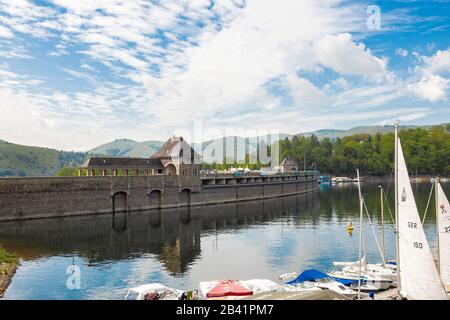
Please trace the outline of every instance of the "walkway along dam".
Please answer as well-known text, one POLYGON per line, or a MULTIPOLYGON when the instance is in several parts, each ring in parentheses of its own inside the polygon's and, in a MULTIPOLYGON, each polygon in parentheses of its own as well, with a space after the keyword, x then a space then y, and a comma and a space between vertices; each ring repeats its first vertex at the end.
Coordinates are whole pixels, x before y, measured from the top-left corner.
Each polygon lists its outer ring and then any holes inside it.
POLYGON ((199 166, 194 160, 194 150, 189 156, 188 162, 183 155, 187 147, 192 148, 179 137, 173 137, 150 159, 112 158, 90 158, 80 169, 80 176, 76 177, 4 178, 0 178, 0 221, 70 216, 94 214, 136 211, 182 207, 189 207, 267 199, 314 192, 318 190, 317 173, 293 171, 267 175, 252 173, 201 175, 199 166), (116 175, 118 171, 124 172, 123 176, 116 175), (130 170, 134 172, 133 176, 129 175, 130 170))

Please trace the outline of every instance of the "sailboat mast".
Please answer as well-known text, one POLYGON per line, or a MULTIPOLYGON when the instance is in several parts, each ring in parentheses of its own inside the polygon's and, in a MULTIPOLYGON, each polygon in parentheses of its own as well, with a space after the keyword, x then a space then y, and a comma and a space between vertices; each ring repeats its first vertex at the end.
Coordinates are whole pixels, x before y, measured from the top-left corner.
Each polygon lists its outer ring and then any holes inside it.
POLYGON ((379 186, 380 190, 380 197, 381 215, 381 231, 382 235, 381 236, 382 241, 381 248, 383 262, 385 262, 386 261, 385 256, 385 242, 384 223, 384 207, 383 190, 382 186, 379 186))
POLYGON ((437 258, 438 256, 437 265, 437 269, 439 274, 441 273, 440 266, 440 250, 439 231, 439 200, 438 189, 439 179, 436 177, 434 180, 435 203, 436 220, 437 236, 437 258))
POLYGON ((360 182, 359 169, 357 169, 357 173, 358 187, 359 192, 360 212, 360 225, 359 246, 359 266, 358 287, 358 301, 361 297, 361 286, 362 266, 362 253, 363 233, 363 201, 360 182))
POLYGON ((395 169, 395 208, 396 230, 396 244, 397 266, 397 274, 398 290, 399 294, 401 292, 400 269, 400 263, 399 240, 399 209, 398 194, 399 192, 398 179, 398 131, 399 121, 396 121, 395 126, 395 165, 394 163, 395 169))

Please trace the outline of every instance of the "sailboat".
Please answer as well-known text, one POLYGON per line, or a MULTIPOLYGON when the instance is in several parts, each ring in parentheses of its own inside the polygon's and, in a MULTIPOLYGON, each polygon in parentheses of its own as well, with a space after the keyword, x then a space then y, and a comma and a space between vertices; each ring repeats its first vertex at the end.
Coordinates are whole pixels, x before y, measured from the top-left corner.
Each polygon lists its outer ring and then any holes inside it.
POLYGON ((357 170, 360 211, 360 219, 359 260, 355 262, 333 262, 333 266, 340 266, 344 268, 340 271, 336 270, 328 272, 329 276, 338 280, 353 281, 358 281, 358 293, 360 293, 362 285, 370 287, 372 291, 384 290, 389 288, 394 285, 393 279, 391 279, 383 275, 383 273, 387 275, 392 275, 387 271, 396 273, 392 270, 386 270, 380 267, 374 265, 368 266, 365 254, 365 244, 363 234, 363 217, 364 199, 362 195, 359 174, 359 170, 357 170))
POLYGON ((436 219, 438 235, 438 266, 440 277, 444 285, 447 292, 450 292, 450 207, 449 202, 440 184, 438 179, 435 179, 436 210, 436 219))
POLYGON ((355 277, 358 272, 359 274, 359 265, 362 264, 363 275, 377 279, 374 283, 381 284, 380 289, 385 289, 395 285, 393 281, 397 280, 396 263, 390 262, 385 260, 384 221, 384 200, 383 196, 384 192, 380 185, 380 195, 382 227, 380 254, 381 252, 382 263, 372 264, 369 263, 364 255, 361 261, 349 262, 333 262, 333 266, 338 267, 342 267, 342 271, 339 271, 340 275, 355 277), (390 281, 384 281, 386 280, 392 280, 390 281))
POLYGON ((396 123, 395 130, 395 204, 397 231, 397 236, 398 282, 398 291, 400 298, 419 300, 448 300, 447 293, 441 280, 425 235, 412 190, 406 165, 400 141, 398 137, 398 123, 396 123))

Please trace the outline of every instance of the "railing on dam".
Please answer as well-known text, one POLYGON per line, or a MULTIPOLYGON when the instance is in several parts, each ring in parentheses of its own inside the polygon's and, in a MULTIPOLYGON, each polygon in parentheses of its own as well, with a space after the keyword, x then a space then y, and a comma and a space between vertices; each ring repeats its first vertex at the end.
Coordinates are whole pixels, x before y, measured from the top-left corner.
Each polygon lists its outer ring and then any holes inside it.
POLYGON ((206 174, 202 174, 200 178, 202 186, 225 185, 248 184, 273 183, 279 183, 299 181, 313 181, 317 180, 319 176, 319 172, 313 171, 309 171, 307 172, 297 172, 271 173, 270 174, 255 172, 244 172, 226 173, 206 174))

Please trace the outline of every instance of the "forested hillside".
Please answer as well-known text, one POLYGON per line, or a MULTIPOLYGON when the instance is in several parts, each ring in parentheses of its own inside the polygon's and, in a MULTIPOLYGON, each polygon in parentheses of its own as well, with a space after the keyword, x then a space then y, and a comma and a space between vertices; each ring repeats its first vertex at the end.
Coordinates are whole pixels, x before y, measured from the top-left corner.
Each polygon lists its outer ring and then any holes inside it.
MULTIPOLYGON (((302 164, 305 158, 307 170, 314 167, 319 171, 337 175, 346 174, 353 175, 357 167, 363 174, 378 175, 388 174, 392 171, 394 152, 394 133, 382 134, 378 133, 374 135, 360 134, 336 139, 332 142, 328 137, 320 141, 314 134, 310 137, 295 137, 291 140, 285 139, 280 143, 280 153, 282 157, 291 156, 302 164)), ((400 136, 408 168, 412 174, 439 174, 450 175, 450 125, 433 127, 428 130, 420 128, 400 131, 400 136)))
POLYGON ((63 167, 75 166, 81 164, 86 157, 87 153, 77 152, 70 152, 58 151, 53 149, 25 146, 10 143, 0 140, 0 177, 9 176, 47 176, 56 174, 63 167))

